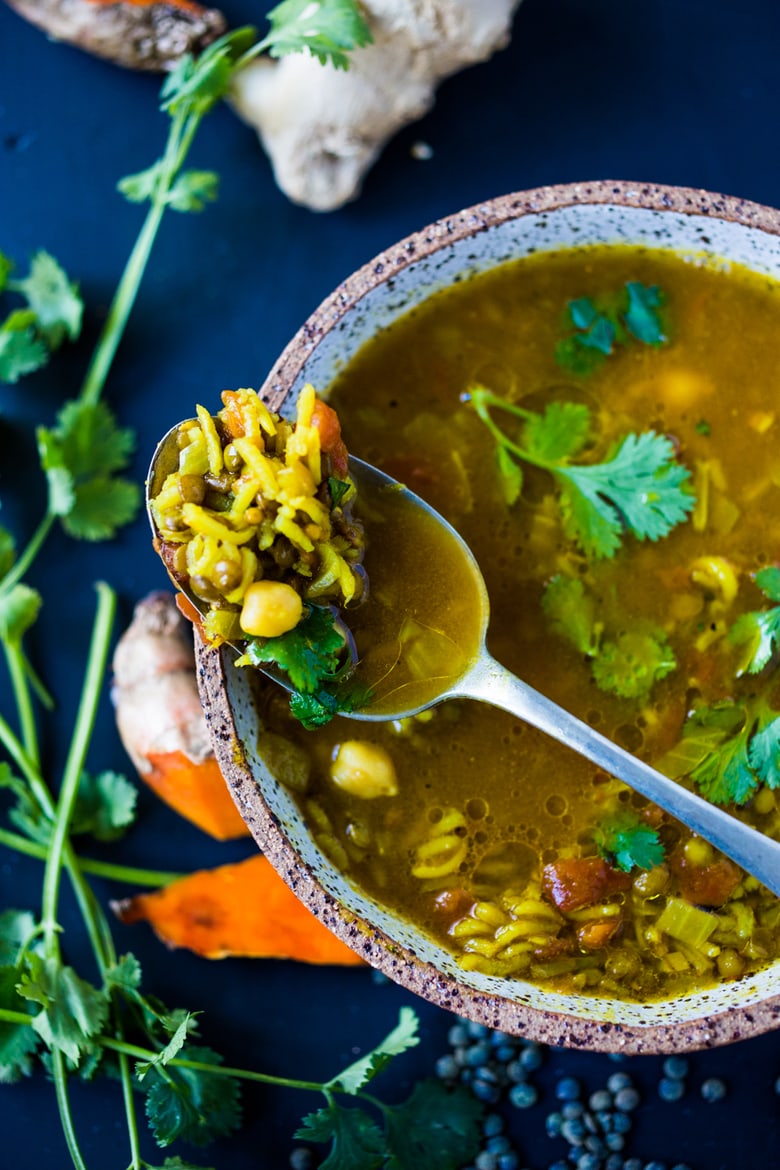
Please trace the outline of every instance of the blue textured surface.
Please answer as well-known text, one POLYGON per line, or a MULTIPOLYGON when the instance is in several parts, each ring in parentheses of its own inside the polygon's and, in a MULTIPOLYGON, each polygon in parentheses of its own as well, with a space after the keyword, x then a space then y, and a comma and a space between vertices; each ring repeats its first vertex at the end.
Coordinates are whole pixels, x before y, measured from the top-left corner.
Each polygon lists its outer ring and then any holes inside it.
MULTIPOLYGON (((780 9, 774 0, 656 0, 651 4, 585 0, 524 0, 511 47, 492 61, 447 81, 430 116, 397 135, 369 176, 361 199, 340 212, 320 216, 293 206, 279 193, 253 134, 224 108, 211 115, 198 140, 192 164, 217 169, 222 176, 221 201, 199 217, 171 215, 165 224, 107 392, 123 423, 137 429, 140 449, 132 472, 141 480, 156 439, 198 399, 236 385, 257 385, 287 340, 321 299, 347 274, 405 233, 483 198, 551 182, 615 177, 702 187, 775 205, 780 201, 780 161, 776 130, 780 99, 780 9), (409 148, 420 139, 433 146, 433 159, 415 162, 409 148)), ((166 124, 157 111, 158 79, 122 71, 46 38, 0 3, 0 249, 20 259, 44 246, 80 281, 89 311, 84 340, 41 375, 2 391, 0 410, 0 489, 4 524, 29 532, 42 502, 16 484, 31 455, 31 425, 51 418, 60 401, 77 386, 106 305, 139 227, 141 213, 114 193, 117 178, 150 164, 162 145, 166 124)), ((164 950, 144 928, 117 928, 118 945, 140 957, 147 987, 170 1005, 203 1010, 202 1035, 232 1063, 309 1079, 329 1076, 393 1026, 400 1004, 416 1002, 425 1041, 387 1076, 387 1096, 398 1096, 444 1052, 450 1018, 392 985, 376 986, 367 971, 316 970, 287 963, 207 962, 164 950)), ((774 1080, 780 1072, 777 1040, 770 1036, 693 1057, 687 1097, 672 1105, 657 1097, 661 1058, 632 1059, 627 1065, 646 1091, 626 1153, 707 1170, 773 1164, 780 1149, 774 1080), (696 1090, 707 1077, 723 1077, 731 1091, 720 1104, 703 1104, 696 1090)), ((160 569, 141 521, 110 547, 77 548, 55 534, 30 578, 49 601, 30 648, 59 700, 46 753, 56 776, 73 716, 93 604, 91 582, 104 577, 118 589, 123 626, 136 599, 161 584, 160 569)), ((181 1149, 197 1163, 228 1170, 285 1168, 296 1123, 316 1102, 309 1096, 259 1087, 246 1092, 247 1123, 240 1135, 203 1153, 181 1149)), ((0 1088, 0 1166, 13 1170, 61 1169, 69 1164, 57 1122, 52 1085, 40 1074, 20 1085, 0 1088)), ((113 853, 127 863, 182 871, 238 858, 248 851, 246 844, 216 845, 142 792, 142 823, 113 853)), ((529 1167, 547 1167, 566 1151, 544 1132, 543 1116, 554 1107, 553 1080, 564 1073, 600 1089, 615 1067, 606 1057, 554 1051, 539 1076, 541 1102, 515 1115, 514 1130, 529 1167)), ((123 1170, 129 1159, 117 1086, 97 1083, 73 1090, 78 1128, 89 1170, 123 1170)), ((2 851, 0 855, 0 906, 37 906, 40 895, 40 866, 2 851)), ((90 762, 93 768, 127 769, 106 699, 90 762)), ((89 961, 68 899, 63 907, 69 958, 89 961)), ((224 7, 233 23, 259 18, 255 5, 239 0, 224 7)), ((96 883, 103 900, 127 892, 96 883)), ((154 1166, 164 1158, 145 1141, 144 1152, 154 1166)), ((7 689, 2 689, 2 713, 11 710, 7 689)))

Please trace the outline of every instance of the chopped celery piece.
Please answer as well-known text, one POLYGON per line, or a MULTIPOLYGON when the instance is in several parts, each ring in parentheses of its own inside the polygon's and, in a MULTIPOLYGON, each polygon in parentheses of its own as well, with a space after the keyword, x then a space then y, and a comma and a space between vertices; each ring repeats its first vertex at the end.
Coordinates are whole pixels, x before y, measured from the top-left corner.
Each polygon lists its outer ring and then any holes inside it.
POLYGON ((718 920, 715 916, 676 897, 670 897, 657 922, 658 930, 691 947, 700 950, 718 926, 718 920))

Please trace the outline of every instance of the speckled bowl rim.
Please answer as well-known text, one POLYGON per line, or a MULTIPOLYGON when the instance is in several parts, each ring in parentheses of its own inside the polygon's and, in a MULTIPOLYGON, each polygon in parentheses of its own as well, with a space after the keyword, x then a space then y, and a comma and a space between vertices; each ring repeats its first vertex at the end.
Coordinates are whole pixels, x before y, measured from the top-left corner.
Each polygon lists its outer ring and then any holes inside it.
MULTIPOLYGON (((232 665, 229 653, 211 650, 199 643, 196 648, 201 697, 217 757, 238 808, 254 839, 285 881, 320 920, 368 962, 396 982, 438 1006, 488 1026, 556 1046, 631 1054, 657 1054, 715 1047, 758 1035, 780 1026, 780 990, 753 1002, 740 1003, 740 982, 734 983, 734 1003, 694 1018, 628 1023, 581 1017, 573 1012, 530 1006, 504 994, 478 991, 418 956, 413 949, 350 911, 328 892, 291 841, 279 817, 271 809, 253 773, 237 730, 228 695, 232 665)), ((263 387, 263 396, 277 410, 301 380, 303 370, 323 340, 342 323, 368 293, 449 244, 471 238, 511 220, 577 206, 603 204, 689 216, 699 216, 756 229, 771 236, 780 236, 780 212, 770 207, 708 191, 649 184, 606 180, 543 187, 492 199, 439 220, 393 245, 348 277, 307 320, 283 352, 263 387)), ((658 1013, 658 1003, 647 1005, 648 1018, 658 1013)), ((661 1003, 673 1012, 675 1000, 661 1003)))

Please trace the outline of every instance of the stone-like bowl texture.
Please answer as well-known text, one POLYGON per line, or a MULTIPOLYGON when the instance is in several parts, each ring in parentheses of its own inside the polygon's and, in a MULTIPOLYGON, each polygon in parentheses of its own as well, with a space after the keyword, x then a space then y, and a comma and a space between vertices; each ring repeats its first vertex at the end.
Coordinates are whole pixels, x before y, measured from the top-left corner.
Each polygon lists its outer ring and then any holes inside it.
MULTIPOLYGON (((297 895, 330 929, 387 976, 440 1006, 490 1026, 557 1046, 631 1053, 662 1053, 717 1046, 764 1032, 780 1025, 780 962, 754 976, 692 995, 643 1004, 550 993, 528 983, 461 971, 454 958, 415 927, 371 899, 342 876, 316 847, 291 797, 256 753, 256 719, 246 674, 232 667, 230 652, 197 647, 201 695, 218 759, 239 809, 258 844, 297 895)), ((780 277, 780 213, 770 208, 703 191, 623 182, 603 181, 542 188, 498 198, 449 216, 397 243, 352 275, 317 309, 286 348, 262 389, 271 408, 286 411, 306 381, 323 389, 370 335, 440 288, 501 263, 538 251, 596 243, 641 244, 726 263, 733 261, 775 278, 780 277)))

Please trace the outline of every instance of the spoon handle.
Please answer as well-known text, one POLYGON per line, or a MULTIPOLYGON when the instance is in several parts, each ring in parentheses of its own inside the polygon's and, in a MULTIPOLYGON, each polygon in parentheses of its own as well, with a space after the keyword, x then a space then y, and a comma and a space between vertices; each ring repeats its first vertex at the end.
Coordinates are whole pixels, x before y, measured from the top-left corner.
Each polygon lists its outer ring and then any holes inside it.
POLYGON ((511 713, 569 747, 646 797, 706 839, 760 881, 775 894, 780 896, 780 843, 763 834, 708 802, 646 764, 520 680, 484 651, 476 664, 463 678, 452 696, 467 697, 487 702, 511 713))

